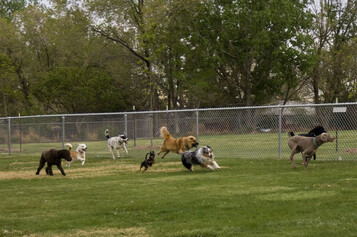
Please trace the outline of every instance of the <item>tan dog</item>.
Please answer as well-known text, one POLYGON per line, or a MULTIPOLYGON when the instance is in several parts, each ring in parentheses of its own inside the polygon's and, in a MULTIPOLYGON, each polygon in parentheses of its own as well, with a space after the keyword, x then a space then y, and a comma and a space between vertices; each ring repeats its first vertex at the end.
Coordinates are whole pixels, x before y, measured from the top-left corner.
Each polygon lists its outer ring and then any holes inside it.
POLYGON ((67 146, 68 146, 68 151, 70 151, 70 155, 72 159, 72 161, 68 161, 66 164, 66 167, 69 167, 71 163, 72 162, 77 160, 81 161, 81 165, 83 166, 85 162, 86 158, 85 155, 87 148, 88 147, 84 144, 78 144, 76 151, 71 151, 72 147, 73 146, 69 143, 64 144, 67 146))
POLYGON ((326 142, 333 142, 335 138, 335 137, 327 133, 322 133, 322 134, 315 137, 293 136, 290 137, 288 141, 288 145, 291 150, 290 160, 293 167, 293 168, 297 168, 296 167, 293 157, 296 154, 302 152, 302 156, 304 163, 305 167, 307 167, 309 162, 311 158, 316 152, 319 146, 326 142))
POLYGON ((193 147, 197 147, 198 143, 199 144, 194 136, 189 136, 183 137, 176 139, 173 137, 171 135, 168 131, 166 127, 162 127, 160 130, 161 137, 165 138, 164 139, 163 143, 158 154, 158 155, 163 152, 165 152, 165 154, 160 158, 163 158, 171 151, 176 153, 179 154, 192 148, 193 147))

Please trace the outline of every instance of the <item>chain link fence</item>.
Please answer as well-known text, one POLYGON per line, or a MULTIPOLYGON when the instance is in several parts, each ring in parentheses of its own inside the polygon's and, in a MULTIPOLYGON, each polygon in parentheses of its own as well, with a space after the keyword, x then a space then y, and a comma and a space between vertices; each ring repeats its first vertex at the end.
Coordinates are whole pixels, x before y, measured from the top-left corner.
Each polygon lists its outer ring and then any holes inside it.
MULTIPOLYGON (((200 145, 210 145, 213 149, 217 158, 288 158, 290 151, 287 145, 289 131, 295 132, 295 134, 306 133, 317 125, 322 125, 328 132, 336 137, 335 142, 322 145, 317 152, 318 159, 325 160, 357 160, 357 103, 334 104, 270 106, 184 110, 113 113, 83 114, 47 115, 0 118, 0 157, 6 155, 38 155, 44 150, 51 148, 62 148, 66 142, 72 143, 73 147, 78 143, 84 143, 88 146, 87 157, 101 157, 110 158, 111 156, 107 147, 104 132, 108 128, 112 137, 125 133, 129 138, 129 157, 143 157, 150 149, 158 152, 163 140, 160 136, 160 128, 165 125, 174 138, 191 135, 197 136, 200 145)), ((178 155, 169 153, 168 157, 178 157, 178 155)))

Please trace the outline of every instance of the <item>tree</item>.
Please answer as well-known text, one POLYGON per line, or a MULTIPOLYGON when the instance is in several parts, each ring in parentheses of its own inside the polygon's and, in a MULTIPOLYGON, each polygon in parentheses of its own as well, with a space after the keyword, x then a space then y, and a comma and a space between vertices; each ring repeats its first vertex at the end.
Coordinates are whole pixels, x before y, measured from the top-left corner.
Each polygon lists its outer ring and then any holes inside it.
POLYGON ((18 102, 21 98, 21 94, 18 89, 16 85, 15 75, 14 68, 11 64, 10 59, 6 55, 0 54, 0 97, 2 102, 0 106, 1 110, 0 111, 0 115, 5 117, 10 116, 14 116, 18 114, 21 109, 21 105, 19 106, 18 102))
POLYGON ((13 14, 25 8, 25 0, 4 0, 0 1, 0 18, 4 18, 8 20, 10 20, 13 18, 13 14))
POLYGON ((58 67, 44 74, 42 78, 33 86, 33 92, 35 96, 44 106, 46 113, 84 113, 89 111, 96 112, 110 111, 114 112, 113 108, 123 107, 124 109, 127 101, 118 94, 113 79, 106 73, 94 68, 90 68, 62 67, 64 68, 58 67))
POLYGON ((150 46, 152 42, 152 27, 153 27, 148 18, 151 17, 147 14, 149 6, 153 1, 138 0, 138 1, 131 0, 119 1, 108 0, 104 1, 100 0, 92 1, 88 4, 88 12, 92 15, 93 21, 92 30, 109 40, 114 42, 127 50, 136 58, 142 68, 137 72, 145 77, 141 84, 145 84, 144 88, 148 88, 147 93, 143 93, 144 96, 148 94, 149 110, 158 109, 158 95, 152 69, 152 52, 150 46), (102 16, 100 20, 102 23, 98 25, 96 17, 99 15, 102 16))
POLYGON ((336 97, 341 101, 348 101, 349 91, 353 90, 354 85, 351 81, 350 73, 354 67, 350 60, 354 61, 356 57, 356 50, 348 50, 354 48, 355 40, 357 36, 357 1, 327 0, 321 0, 318 5, 314 7, 316 16, 313 31, 315 45, 314 48, 316 54, 311 83, 313 90, 315 103, 323 102, 328 103, 335 102, 336 97), (346 68, 347 64, 351 67, 346 68))

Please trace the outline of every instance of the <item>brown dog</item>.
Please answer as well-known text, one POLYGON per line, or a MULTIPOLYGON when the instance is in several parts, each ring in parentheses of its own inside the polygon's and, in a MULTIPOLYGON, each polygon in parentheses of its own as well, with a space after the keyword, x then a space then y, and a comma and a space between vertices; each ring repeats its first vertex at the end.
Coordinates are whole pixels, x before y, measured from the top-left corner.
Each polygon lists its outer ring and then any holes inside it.
POLYGON ((176 139, 173 137, 171 135, 168 131, 166 127, 162 127, 160 130, 160 133, 164 140, 159 152, 158 151, 158 155, 163 152, 165 152, 165 154, 160 158, 164 158, 170 151, 180 154, 185 151, 189 150, 193 147, 197 147, 198 143, 199 144, 194 136, 189 136, 183 137, 176 139))
POLYGON ((61 165, 61 160, 62 158, 66 160, 67 161, 71 161, 72 159, 69 151, 65 149, 59 150, 53 149, 49 149, 51 150, 44 151, 41 156, 39 166, 37 170, 36 175, 39 175, 40 171, 45 165, 47 161, 46 174, 53 176, 52 166, 55 164, 64 176, 66 175, 61 165))
POLYGON ((326 142, 333 142, 335 138, 335 137, 327 133, 322 133, 322 134, 315 137, 293 136, 290 137, 288 141, 289 148, 291 149, 291 153, 290 158, 293 168, 297 168, 296 167, 293 157, 296 154, 302 152, 302 156, 304 163, 305 167, 307 167, 309 162, 311 158, 316 152, 319 146, 326 142))

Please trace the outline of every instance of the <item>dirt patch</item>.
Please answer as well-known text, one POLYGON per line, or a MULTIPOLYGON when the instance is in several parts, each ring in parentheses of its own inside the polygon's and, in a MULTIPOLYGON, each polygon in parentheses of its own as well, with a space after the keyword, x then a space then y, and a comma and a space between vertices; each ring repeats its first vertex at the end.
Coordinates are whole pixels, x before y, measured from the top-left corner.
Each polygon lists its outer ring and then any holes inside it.
POLYGON ((357 153, 357 148, 347 148, 349 149, 344 149, 343 152, 346 153, 357 153))
MULTIPOLYGON (((145 228, 122 228, 124 229, 116 228, 100 228, 102 229, 83 230, 79 230, 75 233, 71 234, 70 233, 62 234, 56 234, 55 236, 61 237, 64 236, 84 236, 88 237, 93 236, 121 236, 134 237, 139 236, 144 237, 148 237, 150 236, 147 232, 145 228)), ((43 234, 32 234, 30 235, 25 235, 23 236, 30 237, 34 237, 43 236, 43 234)), ((49 235, 53 236, 53 232, 49 235)))
MULTIPOLYGON (((123 172, 127 173, 131 173, 140 172, 140 164, 134 164, 122 162, 117 162, 107 161, 103 164, 110 164, 92 167, 94 166, 88 167, 74 166, 73 164, 70 168, 64 167, 67 176, 63 178, 77 179, 80 178, 105 176, 114 175, 123 172)), ((42 169, 40 175, 35 175, 37 167, 32 170, 6 171, 0 172, 0 180, 17 179, 29 179, 42 178, 47 177, 45 172, 45 168, 42 169)), ((183 166, 178 162, 157 162, 148 172, 162 173, 173 172, 177 172, 182 170, 183 166)), ((58 169, 54 166, 53 168, 54 176, 57 177, 63 177, 58 169)))
MULTIPOLYGON (((36 178, 35 172, 36 172, 35 170, 31 172, 29 171, 8 171, 0 172, 0 180, 15 179, 27 179, 36 178)), ((39 177, 41 176, 36 176, 39 177)))

